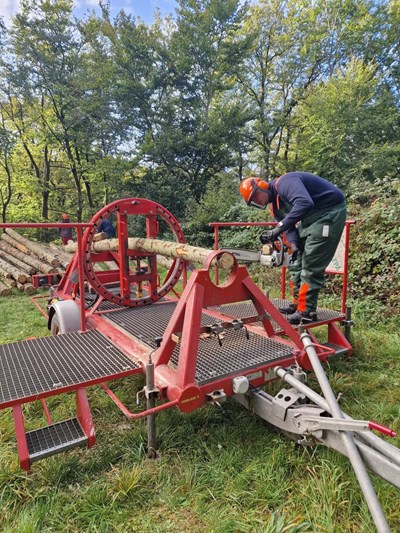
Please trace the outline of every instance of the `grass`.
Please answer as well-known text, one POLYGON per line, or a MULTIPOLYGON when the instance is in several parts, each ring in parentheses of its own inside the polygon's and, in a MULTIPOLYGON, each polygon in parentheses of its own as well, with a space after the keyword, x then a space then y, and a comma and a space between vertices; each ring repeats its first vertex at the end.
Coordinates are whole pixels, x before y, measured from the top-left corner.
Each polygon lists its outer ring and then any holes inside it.
MULTIPOLYGON (((96 427, 97 443, 91 450, 75 450, 34 464, 29 475, 19 469, 11 411, 0 411, 0 531, 25 533, 63 531, 74 532, 160 532, 265 533, 330 532, 371 533, 375 528, 347 458, 325 448, 303 449, 231 401, 225 403, 222 410, 210 405, 187 416, 173 409, 157 417, 158 442, 161 453, 158 460, 148 460, 145 455, 146 431, 145 421, 129 423, 97 387, 89 389, 89 399, 96 427)), ((355 308, 354 319, 359 323, 353 334, 355 357, 333 359, 326 370, 336 393, 343 393, 343 409, 355 417, 371 419, 396 428, 400 428, 400 339, 396 320, 372 326, 358 319, 365 311, 355 308)), ((28 337, 48 335, 46 321, 23 294, 0 300, 0 341, 4 343, 28 337)), ((373 476, 373 482, 393 531, 400 531, 399 491, 373 476)), ((68 394, 49 400, 54 419, 61 420, 73 414, 75 396, 68 394)), ((143 385, 141 378, 133 377, 116 382, 113 387, 123 399, 133 403, 136 391, 143 385)), ((40 403, 32 403, 24 408, 28 427, 41 426, 44 422, 40 403)))

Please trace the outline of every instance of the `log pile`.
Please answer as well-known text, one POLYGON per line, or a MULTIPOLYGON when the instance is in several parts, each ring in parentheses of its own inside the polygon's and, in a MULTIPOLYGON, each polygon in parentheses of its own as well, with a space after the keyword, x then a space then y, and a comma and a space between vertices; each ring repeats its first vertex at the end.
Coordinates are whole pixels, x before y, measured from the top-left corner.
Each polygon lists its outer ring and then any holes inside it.
POLYGON ((53 245, 47 245, 32 241, 24 237, 17 232, 10 228, 6 228, 4 233, 0 234, 0 296, 9 296, 13 287, 17 287, 20 291, 30 295, 35 294, 36 290, 32 283, 32 275, 39 274, 62 274, 68 265, 71 255, 64 251, 61 246, 53 245))

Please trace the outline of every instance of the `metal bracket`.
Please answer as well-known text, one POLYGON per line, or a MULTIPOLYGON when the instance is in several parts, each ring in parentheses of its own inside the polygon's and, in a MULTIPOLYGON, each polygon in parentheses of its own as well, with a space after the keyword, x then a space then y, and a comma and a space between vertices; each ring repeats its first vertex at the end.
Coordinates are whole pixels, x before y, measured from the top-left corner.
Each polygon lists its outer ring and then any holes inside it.
POLYGON ((303 402, 306 400, 306 396, 303 394, 298 392, 294 389, 282 389, 272 400, 272 411, 275 416, 282 420, 285 420, 288 409, 294 405, 294 404, 303 402))
POLYGON ((214 403, 218 404, 222 402, 226 401, 227 397, 226 394, 223 389, 219 389, 211 392, 206 395, 206 399, 208 403, 214 403))

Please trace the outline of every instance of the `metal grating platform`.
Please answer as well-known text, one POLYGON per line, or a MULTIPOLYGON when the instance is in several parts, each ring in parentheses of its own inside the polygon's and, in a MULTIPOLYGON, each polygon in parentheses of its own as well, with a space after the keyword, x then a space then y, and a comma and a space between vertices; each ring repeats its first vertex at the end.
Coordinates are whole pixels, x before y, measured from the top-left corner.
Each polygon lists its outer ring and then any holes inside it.
MULTIPOLYGON (((163 335, 166 328, 175 309, 177 301, 153 304, 148 306, 133 308, 124 308, 119 311, 113 312, 106 315, 107 319, 116 324, 132 335, 153 348, 156 348, 155 338, 163 335)), ((216 318, 204 313, 202 315, 202 325, 210 325, 219 321, 216 318)))
POLYGON ((83 334, 77 332, 7 344, 0 346, 0 409, 21 400, 38 398, 42 395, 78 385, 84 385, 135 373, 141 367, 122 352, 98 331, 91 330, 83 334))
MULTIPOLYGON (((249 333, 249 339, 247 339, 244 330, 235 331, 231 330, 227 330, 222 341, 222 346, 220 346, 216 337, 212 337, 205 339, 200 339, 195 376, 195 383, 199 386, 218 379, 264 365, 292 356, 292 348, 278 341, 250 332, 249 333)), ((179 355, 179 347, 174 350, 171 360, 171 366, 176 367, 178 363, 179 355)))
POLYGON ((30 461, 33 462, 68 449, 86 444, 88 440, 82 429, 78 420, 74 418, 58 423, 57 423, 32 431, 26 433, 30 461))
MULTIPOLYGON (((242 302, 235 304, 229 304, 217 307, 212 309, 224 314, 236 318, 243 318, 253 316, 258 314, 251 300, 246 302, 242 302)), ((323 308, 317 307, 317 314, 318 320, 307 324, 315 326, 322 322, 339 320, 345 316, 342 313, 323 308)), ((282 299, 276 298, 271 300, 272 303, 276 308, 288 306, 291 301, 282 299)), ((281 329, 275 321, 271 321, 274 331, 278 331, 281 329)), ((257 325, 261 325, 261 321, 254 324, 257 325)))
MULTIPOLYGON (((213 336, 209 338, 199 340, 199 346, 196 371, 196 384, 202 385, 211 381, 291 356, 292 348, 278 341, 249 332, 249 340, 247 340, 244 329, 238 331, 226 330, 220 347, 217 338, 213 336)), ((166 328, 176 306, 176 302, 166 302, 145 307, 135 308, 127 308, 107 315, 108 319, 153 348, 156 348, 155 337, 162 336, 166 328)), ((210 325, 219 322, 215 317, 202 313, 202 325, 210 325)), ((177 346, 171 358, 171 365, 177 367, 179 355, 179 349, 177 346)))

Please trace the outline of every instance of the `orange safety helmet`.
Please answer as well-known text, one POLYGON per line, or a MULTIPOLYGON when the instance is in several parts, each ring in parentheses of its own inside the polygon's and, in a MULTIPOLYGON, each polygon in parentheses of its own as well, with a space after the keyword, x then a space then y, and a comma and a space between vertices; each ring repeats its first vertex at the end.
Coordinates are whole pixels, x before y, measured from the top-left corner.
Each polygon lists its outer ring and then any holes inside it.
POLYGON ((61 217, 63 220, 69 219, 69 215, 65 213, 63 213, 61 217))
POLYGON ((240 186, 240 193, 246 202, 247 206, 254 207, 261 209, 265 209, 266 205, 270 202, 271 198, 271 193, 269 189, 269 184, 265 181, 258 177, 250 177, 241 181, 240 186), (257 193, 262 193, 257 195, 257 199, 260 200, 264 197, 266 201, 258 203, 255 198, 257 193))

